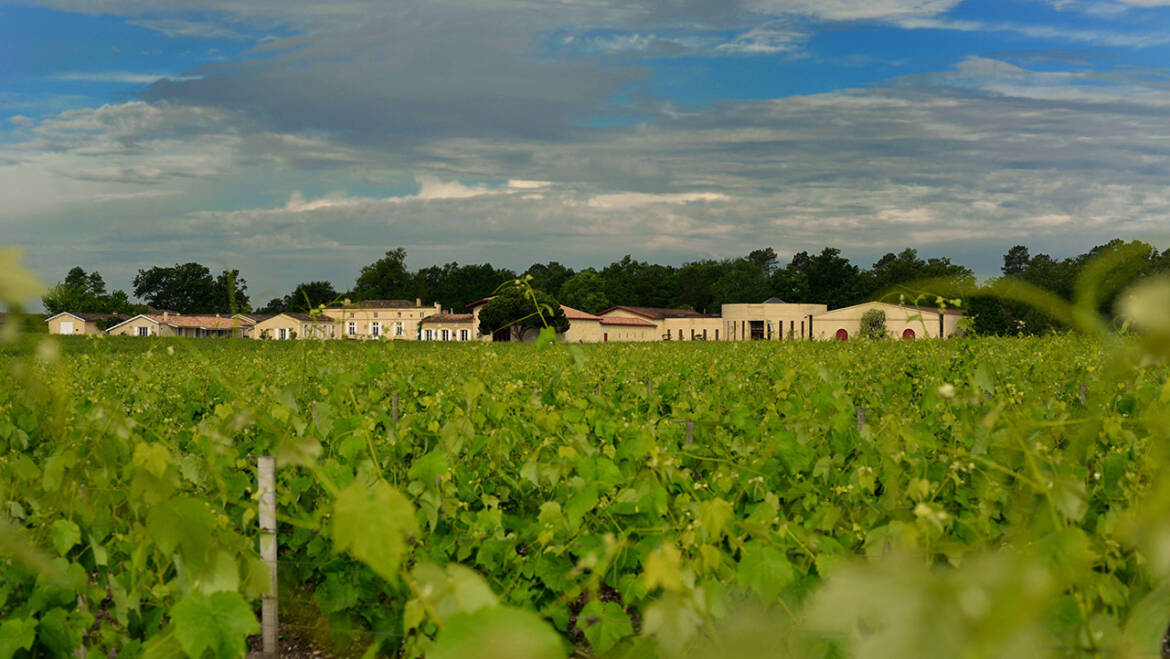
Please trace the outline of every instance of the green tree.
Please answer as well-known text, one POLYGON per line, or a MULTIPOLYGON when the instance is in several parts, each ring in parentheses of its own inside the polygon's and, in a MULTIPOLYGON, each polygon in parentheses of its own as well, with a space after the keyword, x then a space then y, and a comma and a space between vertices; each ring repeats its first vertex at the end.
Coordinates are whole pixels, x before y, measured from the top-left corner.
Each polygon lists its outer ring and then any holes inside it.
POLYGON ((323 304, 328 305, 337 301, 340 295, 331 282, 325 281, 313 281, 300 283, 286 299, 285 306, 286 310, 297 312, 307 312, 323 304))
POLYGON ((249 298, 246 292, 247 287, 246 282, 240 275, 238 269, 225 270, 216 278, 213 293, 213 312, 225 312, 236 313, 250 311, 249 298))
POLYGON ((827 247, 820 254, 814 255, 802 251, 796 254, 785 268, 776 270, 771 277, 772 294, 785 300, 826 304, 831 308, 849 306, 862 300, 860 269, 842 256, 839 249, 827 247))
POLYGON ((508 286, 499 291, 493 299, 483 305, 479 313, 480 324, 479 329, 481 334, 492 335, 501 330, 513 327, 519 328, 522 334, 525 330, 542 328, 546 323, 555 329, 558 334, 568 331, 570 325, 568 320, 556 299, 547 292, 529 289, 524 286, 508 286), (535 300, 529 297, 528 290, 532 290, 535 300))
POLYGON ((159 266, 139 270, 134 280, 134 295, 145 300, 153 307, 183 313, 230 313, 248 310, 248 297, 246 293, 246 282, 239 276, 239 270, 225 270, 217 277, 213 277, 208 267, 192 262, 169 267, 159 266))
POLYGON ((754 264, 761 270, 765 277, 769 276, 774 272, 777 267, 778 256, 771 246, 766 248, 754 250, 747 255, 747 260, 754 264))
POLYGON ((769 270, 767 265, 750 257, 724 261, 720 265, 718 278, 712 283, 711 288, 714 298, 712 308, 704 310, 713 312, 718 311, 722 304, 744 302, 761 302, 770 296, 769 270))
POLYGON ((433 266, 419 270, 414 276, 417 292, 414 296, 439 302, 444 308, 459 309, 472 302, 487 296, 505 282, 516 279, 516 273, 510 269, 496 268, 489 263, 464 265, 453 262, 440 266, 433 266))
POLYGON ((521 276, 531 276, 530 283, 533 288, 546 291, 559 291, 565 282, 575 274, 573 270, 555 261, 551 261, 546 264, 536 263, 529 267, 521 276))
POLYGON ((405 261, 407 254, 405 248, 399 247, 386 252, 384 257, 371 264, 363 266, 354 286, 353 296, 356 300, 377 299, 410 299, 416 296, 418 287, 414 278, 406 268, 405 261))
POLYGON ((862 337, 873 340, 880 340, 888 338, 885 312, 880 309, 870 309, 863 314, 860 321, 860 332, 862 337))
POLYGON ((98 272, 86 273, 81 267, 74 267, 67 274, 65 279, 49 289, 42 297, 42 302, 46 310, 50 315, 63 312, 84 313, 111 313, 124 314, 141 312, 140 305, 131 304, 126 293, 120 289, 107 294, 105 282, 98 272))
POLYGON ((612 306, 604 291, 604 282, 595 270, 589 269, 578 272, 564 282, 558 293, 558 299, 567 306, 587 312, 596 314, 612 306))

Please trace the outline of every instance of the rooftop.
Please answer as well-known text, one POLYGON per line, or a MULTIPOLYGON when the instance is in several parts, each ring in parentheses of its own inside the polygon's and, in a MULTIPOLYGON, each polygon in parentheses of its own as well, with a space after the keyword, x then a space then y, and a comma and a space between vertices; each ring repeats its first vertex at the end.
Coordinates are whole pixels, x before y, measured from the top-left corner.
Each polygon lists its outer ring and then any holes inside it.
POLYGON ((615 310, 622 310, 642 316, 650 319, 659 320, 667 318, 701 318, 718 317, 710 314, 704 314, 691 310, 630 306, 618 305, 601 312, 603 316, 615 310))
POLYGON ((462 314, 440 313, 423 318, 420 322, 425 323, 445 322, 450 323, 469 323, 473 321, 473 314, 462 314))
POLYGON ((563 305, 559 305, 569 320, 601 320, 600 316, 595 315, 563 305))
POLYGON ((636 318, 621 317, 615 316, 604 316, 600 318, 600 325, 632 326, 641 327, 657 327, 654 323, 644 320, 636 318))

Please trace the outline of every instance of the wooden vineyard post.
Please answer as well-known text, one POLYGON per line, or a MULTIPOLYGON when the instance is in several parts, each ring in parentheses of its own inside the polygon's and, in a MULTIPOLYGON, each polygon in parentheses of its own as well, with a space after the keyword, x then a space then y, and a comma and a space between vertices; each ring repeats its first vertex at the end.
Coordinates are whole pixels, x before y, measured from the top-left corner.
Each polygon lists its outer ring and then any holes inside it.
POLYGON ((396 424, 399 419, 399 397, 397 393, 394 393, 392 399, 392 419, 396 424))
POLYGON ((262 649, 263 657, 276 658, 279 652, 278 648, 277 555, 274 456, 258 456, 259 527, 260 533, 259 547, 262 560, 269 566, 270 586, 263 596, 261 613, 262 649))
POLYGON ((689 446, 694 444, 694 432, 695 424, 693 420, 685 420, 685 435, 686 445, 689 446))

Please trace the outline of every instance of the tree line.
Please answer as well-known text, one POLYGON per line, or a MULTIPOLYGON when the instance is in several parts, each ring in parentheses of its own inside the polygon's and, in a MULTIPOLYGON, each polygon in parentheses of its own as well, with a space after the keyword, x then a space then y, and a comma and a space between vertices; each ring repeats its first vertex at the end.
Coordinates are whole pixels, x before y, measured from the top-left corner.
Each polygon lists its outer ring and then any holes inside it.
MULTIPOLYGON (((791 302, 820 303, 836 308, 885 297, 896 302, 899 294, 916 295, 915 282, 947 279, 960 289, 977 292, 963 299, 978 334, 1042 333, 1057 328, 1056 322, 1030 306, 979 293, 973 271, 946 258, 922 258, 914 248, 888 253, 868 267, 859 267, 830 246, 817 253, 798 252, 784 265, 770 246, 737 258, 696 260, 676 267, 635 260, 629 255, 604 267, 575 270, 557 262, 535 263, 522 273, 488 263, 461 265, 455 262, 412 270, 406 267, 406 249, 399 247, 361 269, 352 287, 341 291, 328 281, 300 282, 288 294, 253 308, 239 270, 225 270, 216 275, 198 262, 140 269, 133 282, 133 295, 143 303, 134 304, 123 290, 107 293, 100 274, 76 267, 42 298, 47 312, 139 313, 149 308, 185 313, 210 313, 307 311, 320 305, 371 299, 419 299, 458 311, 508 281, 527 276, 533 288, 550 294, 562 304, 595 314, 616 304, 687 309, 716 314, 725 303, 759 302, 772 297, 791 302)), ((1157 272, 1170 271, 1170 249, 1162 252, 1144 242, 1115 240, 1073 257, 1057 259, 1046 254, 1032 254, 1026 246, 1014 246, 1004 255, 1001 275, 983 284, 989 288, 999 279, 1018 279, 1070 301, 1075 294, 1075 283, 1090 260, 1110 251, 1125 250, 1127 261, 1108 282, 1114 294, 1128 281, 1157 272)), ((1114 298, 1105 294, 1101 310, 1109 312, 1114 298)))

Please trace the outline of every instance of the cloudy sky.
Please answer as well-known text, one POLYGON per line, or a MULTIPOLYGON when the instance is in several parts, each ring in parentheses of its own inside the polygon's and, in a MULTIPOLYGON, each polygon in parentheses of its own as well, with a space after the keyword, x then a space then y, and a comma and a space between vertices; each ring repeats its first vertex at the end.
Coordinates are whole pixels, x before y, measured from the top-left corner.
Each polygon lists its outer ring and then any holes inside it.
POLYGON ((406 246, 411 268, 452 261, 485 262, 522 269, 535 261, 557 260, 577 268, 608 263, 625 255, 665 263, 739 255, 769 244, 784 256, 833 244, 861 265, 908 245, 994 275, 1004 251, 1017 242, 1058 255, 1075 254, 1115 236, 1170 244, 1170 0, 166 0, 59 0, 0 2, 0 244, 19 244, 45 281, 59 281, 73 264, 100 271, 111 286, 126 287, 138 267, 190 261, 241 268, 257 301, 286 292, 299 281, 324 278, 348 287, 360 267, 393 246, 406 246))

